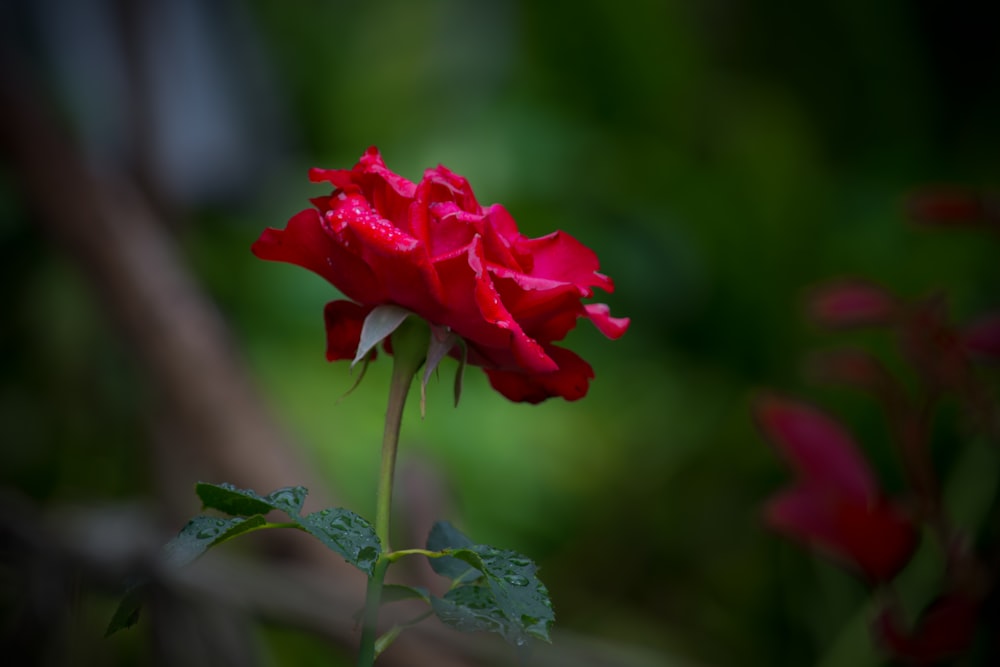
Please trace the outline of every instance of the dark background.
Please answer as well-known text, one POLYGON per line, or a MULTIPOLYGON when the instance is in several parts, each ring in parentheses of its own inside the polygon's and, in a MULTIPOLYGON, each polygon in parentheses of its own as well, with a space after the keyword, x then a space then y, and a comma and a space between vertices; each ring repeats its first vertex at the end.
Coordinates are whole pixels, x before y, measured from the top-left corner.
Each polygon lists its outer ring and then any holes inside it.
MULTIPOLYGON (((580 403, 508 404, 471 368, 460 407, 450 407, 450 367, 430 387, 426 420, 411 405, 403 426, 402 463, 417 499, 443 509, 476 540, 524 551, 541 564, 566 633, 637 654, 635 665, 881 665, 867 638, 867 593, 855 579, 764 532, 757 510, 788 476, 752 426, 747 400, 762 387, 810 397, 844 418, 861 440, 890 492, 901 488, 877 411, 863 400, 808 384, 800 372, 805 354, 834 340, 803 323, 801 304, 807 288, 832 277, 861 274, 909 297, 943 289, 958 320, 997 305, 997 242, 975 231, 922 229, 907 222, 901 202, 913 190, 938 183, 993 188, 1000 179, 1000 12, 983 2, 830 1, 799 4, 744 0, 613 2, 398 0, 378 2, 0 1, 5 76, 11 81, 0 117, 6 128, 0 175, 0 480, 10 515, 58 533, 67 508, 100 515, 135 507, 164 537, 199 509, 191 487, 196 480, 266 483, 264 456, 231 454, 245 469, 211 458, 213 403, 184 408, 185 390, 214 386, 211 366, 188 371, 154 338, 203 330, 170 308, 159 326, 154 302, 116 294, 113 236, 88 216, 89 173, 128 187, 107 218, 124 231, 140 228, 128 207, 134 195, 224 336, 222 347, 262 398, 242 410, 266 405, 290 444, 280 449, 341 503, 370 517, 389 364, 376 362, 356 392, 338 402, 353 382, 346 364, 328 365, 323 358, 322 308, 336 293, 306 270, 253 259, 248 247, 266 226, 278 227, 326 188, 308 183, 308 167, 349 168, 369 145, 378 145, 389 167, 413 180, 438 162, 469 178, 482 203, 503 202, 528 236, 563 229, 596 250, 617 291, 599 298, 633 323, 625 338, 610 343, 584 322, 568 341, 597 371, 589 395, 580 403)), ((30 652, 24 629, 61 638, 42 652, 51 665, 72 650, 75 664, 145 664, 148 629, 100 640, 114 602, 108 581, 68 575, 68 623, 29 622, 32 595, 13 556, 3 567, 4 637, 30 652)), ((290 621, 255 625, 249 631, 260 664, 324 664, 351 649, 332 648, 290 621)), ((987 509, 995 502, 997 450, 942 455, 953 488, 978 490, 971 505, 987 509)), ((158 281, 157 263, 143 258, 137 275, 158 281)))

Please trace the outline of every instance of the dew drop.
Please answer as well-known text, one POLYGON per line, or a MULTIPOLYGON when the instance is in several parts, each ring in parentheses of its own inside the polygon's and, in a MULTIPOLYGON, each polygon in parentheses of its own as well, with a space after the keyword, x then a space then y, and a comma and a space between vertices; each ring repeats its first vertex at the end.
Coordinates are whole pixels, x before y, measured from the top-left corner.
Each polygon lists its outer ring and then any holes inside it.
POLYGON ((526 577, 519 575, 507 575, 503 577, 503 580, 512 585, 521 587, 529 585, 529 581, 526 577))

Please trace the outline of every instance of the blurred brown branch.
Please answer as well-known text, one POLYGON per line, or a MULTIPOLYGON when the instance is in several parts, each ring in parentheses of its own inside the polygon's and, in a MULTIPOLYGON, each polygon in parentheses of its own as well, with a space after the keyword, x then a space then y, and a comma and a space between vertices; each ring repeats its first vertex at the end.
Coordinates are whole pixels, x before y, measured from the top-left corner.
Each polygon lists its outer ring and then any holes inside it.
MULTIPOLYGON (((182 479, 216 479, 223 474, 233 482, 263 489, 311 481, 306 469, 292 456, 289 438, 275 423, 246 373, 225 323, 186 268, 175 243, 135 187, 122 174, 96 172, 61 130, 40 95, 9 53, 4 55, 2 68, 0 140, 34 218, 74 262, 119 329, 178 436, 170 438, 168 458, 182 462, 182 479)), ((190 498, 172 503, 189 509, 190 498)))

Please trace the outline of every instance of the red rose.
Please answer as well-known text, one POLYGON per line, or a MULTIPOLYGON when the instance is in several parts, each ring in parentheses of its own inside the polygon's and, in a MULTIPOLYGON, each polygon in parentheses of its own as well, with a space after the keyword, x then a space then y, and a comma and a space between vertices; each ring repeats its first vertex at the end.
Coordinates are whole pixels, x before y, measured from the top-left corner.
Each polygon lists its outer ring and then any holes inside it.
POLYGON ((493 387, 511 400, 538 403, 553 395, 575 400, 585 396, 594 370, 575 353, 552 344, 564 338, 581 316, 589 319, 609 338, 619 338, 629 326, 628 318, 612 318, 605 304, 583 304, 581 299, 592 296, 594 286, 612 292, 612 280, 599 273, 596 254, 563 231, 534 239, 521 236, 512 217, 500 204, 480 207, 467 180, 442 166, 427 170, 419 183, 414 183, 388 170, 376 148, 370 148, 352 170, 310 170, 312 182, 328 181, 336 188, 331 195, 311 200, 315 206, 292 216, 284 230, 267 229, 251 248, 259 258, 296 264, 321 275, 351 300, 330 302, 325 309, 328 360, 354 359, 364 319, 376 306, 393 305, 412 311, 435 326, 465 340, 469 363, 483 367, 493 387))

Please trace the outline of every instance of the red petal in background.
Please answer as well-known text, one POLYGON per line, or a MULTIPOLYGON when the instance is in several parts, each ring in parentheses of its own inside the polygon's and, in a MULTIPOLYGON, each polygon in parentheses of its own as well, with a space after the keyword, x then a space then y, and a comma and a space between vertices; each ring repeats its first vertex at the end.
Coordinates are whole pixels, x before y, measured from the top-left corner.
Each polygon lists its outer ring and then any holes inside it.
POLYGON ((894 296, 879 286, 856 279, 845 279, 818 288, 808 297, 807 312, 810 318, 819 325, 832 328, 885 325, 894 321, 898 310, 898 303, 894 296))
POLYGON ((948 593, 937 597, 923 612, 913 629, 903 628, 898 610, 892 607, 884 608, 876 619, 873 630, 877 639, 893 657, 908 664, 929 665, 957 656, 969 646, 974 636, 979 604, 976 600, 962 593, 948 593))
POLYGON ((758 423, 765 436, 774 444, 800 476, 810 485, 859 502, 871 502, 878 494, 877 485, 867 464, 850 434, 838 423, 823 413, 803 403, 771 396, 757 399, 754 412, 758 423))
POLYGON ((1000 313, 993 313, 978 320, 965 328, 960 334, 963 347, 971 353, 977 356, 996 361, 1000 361, 1000 313))
POLYGON ((903 205, 907 214, 913 221, 923 224, 950 226, 973 226, 983 224, 989 216, 985 199, 978 193, 971 189, 957 186, 941 186, 919 190, 909 195, 903 205))

